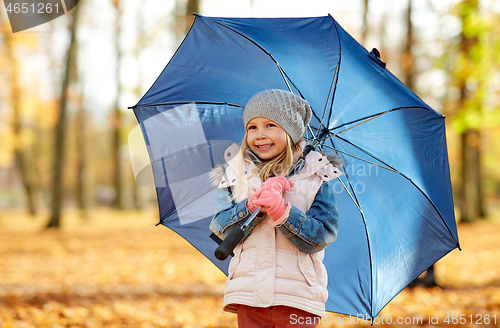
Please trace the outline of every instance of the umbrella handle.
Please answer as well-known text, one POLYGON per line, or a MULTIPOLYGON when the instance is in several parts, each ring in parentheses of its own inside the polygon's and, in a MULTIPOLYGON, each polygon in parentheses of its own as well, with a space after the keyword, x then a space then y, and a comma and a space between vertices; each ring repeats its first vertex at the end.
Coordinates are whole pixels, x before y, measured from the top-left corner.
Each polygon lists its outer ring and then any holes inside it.
POLYGON ((215 253, 216 258, 220 260, 225 260, 229 255, 233 253, 234 248, 250 233, 250 228, 251 224, 256 217, 260 213, 261 207, 258 207, 248 218, 241 227, 234 228, 230 233, 220 244, 216 250, 215 253))
POLYGON ((226 259, 229 255, 233 253, 234 248, 244 239, 245 232, 239 227, 232 230, 231 232, 222 242, 217 248, 215 252, 216 258, 222 261, 226 259))

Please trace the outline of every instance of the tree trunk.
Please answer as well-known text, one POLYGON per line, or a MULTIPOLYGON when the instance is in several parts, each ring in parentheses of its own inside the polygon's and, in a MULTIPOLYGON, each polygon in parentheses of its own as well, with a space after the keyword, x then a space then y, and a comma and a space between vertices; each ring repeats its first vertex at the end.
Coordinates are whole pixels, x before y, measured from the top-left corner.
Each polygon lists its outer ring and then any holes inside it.
POLYGON ((122 118, 122 114, 120 109, 119 100, 122 92, 122 88, 120 78, 120 71, 122 56, 122 52, 120 47, 121 21, 122 13, 120 8, 121 2, 120 0, 113 0, 113 4, 116 12, 115 21, 115 49, 116 55, 115 78, 117 87, 116 88, 116 96, 112 121, 113 132, 112 147, 113 160, 114 176, 113 180, 115 193, 114 207, 118 209, 124 209, 123 192, 123 182, 122 175, 123 177, 121 158, 121 149, 122 145, 121 140, 122 118))
POLYGON ((90 158, 91 154, 90 150, 91 146, 91 128, 88 114, 83 105, 80 102, 77 115, 77 147, 78 151, 77 168, 77 201, 80 212, 83 219, 87 220, 89 216, 89 208, 91 207, 92 199, 92 175, 90 167, 91 160, 90 158))
MULTIPOLYGON (((484 216, 484 209, 481 184, 481 150, 480 146, 481 142, 481 134, 477 128, 468 127, 461 134, 461 177, 460 196, 461 200, 459 205, 460 209, 462 222, 473 222, 484 216)), ((461 18, 462 24, 461 42, 460 47, 463 58, 472 66, 471 51, 478 41, 476 37, 469 37, 464 33, 469 15, 477 13, 479 9, 477 0, 466 0, 462 2, 461 18)), ((465 74, 459 81, 459 87, 461 91, 460 108, 464 108, 466 101, 470 96, 466 86, 469 75, 465 74)))
POLYGON ((412 10, 412 0, 408 0, 408 4, 406 12, 406 26, 407 28, 406 33, 406 37, 403 51, 400 60, 401 67, 403 71, 404 79, 403 83, 411 90, 414 91, 414 87, 413 78, 415 74, 415 62, 413 54, 414 37, 413 36, 413 26, 411 18, 412 10))
POLYGON ((15 47, 12 33, 6 29, 2 28, 2 33, 6 48, 6 56, 9 64, 7 70, 9 71, 10 85, 10 102, 13 112, 13 130, 16 137, 14 152, 16 164, 20 171, 23 184, 27 199, 27 207, 29 212, 32 216, 36 216, 40 203, 39 181, 36 172, 35 167, 36 165, 32 146, 24 144, 21 138, 23 130, 21 107, 22 92, 19 81, 19 63, 14 53, 15 47))
POLYGON ((35 159, 32 148, 29 146, 25 149, 16 149, 15 154, 16 161, 21 172, 23 183, 27 198, 27 205, 30 215, 35 216, 38 212, 40 204, 40 196, 39 181, 34 167, 35 165, 35 159))
POLYGON ((388 15, 386 5, 383 9, 383 10, 380 22, 379 31, 379 41, 378 45, 381 58, 382 61, 386 62, 386 63, 390 61, 389 57, 389 53, 387 45, 387 24, 388 18, 387 20, 388 15))
MULTIPOLYGON (((137 99, 140 99, 143 93, 142 86, 144 79, 143 69, 141 65, 140 57, 141 51, 146 45, 146 35, 145 31, 144 26, 145 17, 143 11, 136 11, 138 26, 137 30, 138 36, 138 41, 134 50, 134 56, 137 63, 137 74, 135 93, 137 99)), ((144 207, 144 197, 143 190, 139 184, 135 179, 135 175, 131 174, 134 179, 132 182, 132 193, 134 208, 141 211, 144 207)))
POLYGON ((121 152, 121 134, 122 116, 117 100, 115 104, 115 109, 113 115, 112 121, 113 131, 112 142, 113 164, 114 172, 113 179, 115 194, 114 207, 118 209, 124 209, 123 198, 123 184, 122 177, 121 152))
POLYGON ((176 43, 180 44, 181 40, 183 40, 190 28, 195 18, 193 13, 199 13, 200 9, 200 0, 176 0, 176 5, 174 15, 174 30, 176 38, 176 43))
POLYGON ((483 216, 481 185, 481 168, 480 159, 481 155, 479 142, 481 138, 479 130, 469 128, 461 134, 462 155, 461 159, 462 163, 462 177, 461 196, 462 200, 460 205, 462 218, 461 218, 462 222, 472 222, 483 216))
POLYGON ((194 13, 199 13, 200 9, 200 0, 188 0, 185 13, 186 23, 185 32, 187 33, 194 20, 193 12, 194 13))
POLYGON ((368 24, 367 20, 368 14, 369 4, 369 0, 363 0, 363 6, 364 4, 363 11, 363 21, 361 37, 360 44, 366 47, 366 41, 368 33, 368 24))
POLYGON ((61 91, 60 110, 59 119, 55 129, 55 150, 53 168, 53 180, 52 193, 51 216, 47 228, 59 228, 61 223, 61 213, 63 198, 63 175, 66 133, 67 117, 67 99, 71 76, 73 67, 73 63, 76 62, 77 48, 77 38, 76 36, 78 23, 79 11, 80 6, 76 6, 73 11, 73 18, 71 28, 71 36, 67 56, 65 73, 62 85, 61 91))

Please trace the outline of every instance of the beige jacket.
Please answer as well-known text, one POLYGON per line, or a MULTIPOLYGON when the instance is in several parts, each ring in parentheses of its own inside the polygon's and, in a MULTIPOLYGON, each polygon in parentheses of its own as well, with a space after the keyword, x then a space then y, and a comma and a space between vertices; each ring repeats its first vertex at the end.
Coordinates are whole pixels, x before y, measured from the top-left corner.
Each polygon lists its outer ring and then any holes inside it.
MULTIPOLYGON (((328 297, 327 287, 327 272, 322 262, 324 255, 324 250, 311 254, 303 253, 284 236, 273 224, 272 220, 266 215, 263 220, 242 243, 237 246, 234 251, 235 255, 230 262, 229 271, 224 297, 224 310, 231 312, 236 312, 236 303, 256 307, 265 307, 281 305, 297 308, 321 316, 325 315, 325 303, 328 297)), ((315 199, 316 194, 324 181, 328 181, 340 175, 340 171, 334 168, 328 161, 326 157, 317 152, 311 152, 306 157, 304 167, 289 179, 294 182, 294 186, 284 194, 285 202, 289 202, 305 214, 315 199)), ((218 187, 225 187, 234 185, 240 156, 236 156, 239 150, 236 144, 226 150, 228 166, 225 177, 218 187)), ((239 202, 247 198, 248 190, 255 190, 260 187, 261 182, 258 176, 249 174, 256 167, 248 158, 245 162, 246 178, 242 189, 236 200, 239 202)))

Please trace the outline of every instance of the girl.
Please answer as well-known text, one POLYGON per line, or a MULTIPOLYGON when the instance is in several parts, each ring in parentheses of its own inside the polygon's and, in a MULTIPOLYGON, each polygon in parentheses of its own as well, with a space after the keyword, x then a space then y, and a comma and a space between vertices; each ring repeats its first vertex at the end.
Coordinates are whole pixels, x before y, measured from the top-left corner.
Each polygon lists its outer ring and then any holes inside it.
POLYGON ((241 226, 252 212, 261 207, 260 218, 251 233, 236 247, 230 264, 223 305, 225 311, 237 313, 239 327, 315 327, 320 321, 325 312, 325 303, 327 299, 327 273, 322 262, 325 248, 336 240, 338 224, 338 214, 335 207, 333 190, 328 182, 341 174, 326 157, 317 152, 311 151, 303 161, 299 161, 305 144, 304 136, 305 128, 311 117, 311 110, 307 101, 287 91, 274 89, 263 91, 252 97, 246 105, 243 115, 246 133, 241 146, 233 145, 226 150, 225 157, 228 164, 224 172, 221 167, 212 173, 221 191, 217 204, 217 213, 211 222, 210 229, 223 240, 237 225, 241 226))

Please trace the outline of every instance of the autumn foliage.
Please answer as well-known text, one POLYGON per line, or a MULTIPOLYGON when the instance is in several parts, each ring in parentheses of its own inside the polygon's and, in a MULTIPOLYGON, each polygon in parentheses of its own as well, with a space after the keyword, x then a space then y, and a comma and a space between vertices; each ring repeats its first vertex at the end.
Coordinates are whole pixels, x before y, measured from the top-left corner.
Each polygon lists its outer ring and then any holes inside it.
MULTIPOLYGON (((66 222, 61 230, 43 230, 46 216, 33 219, 16 210, 3 211, 0 215, 0 328, 83 327, 236 327, 236 316, 222 311, 222 297, 226 277, 209 261, 202 256, 187 242, 164 226, 155 227, 156 211, 142 213, 98 209, 92 212, 90 221, 82 225, 78 214, 71 211, 65 212, 66 222)), ((375 326, 453 327, 452 316, 466 318, 467 324, 461 326, 500 327, 500 275, 498 238, 500 234, 500 221, 490 220, 467 225, 459 225, 459 235, 463 251, 454 250, 436 264, 437 283, 443 288, 425 289, 421 287, 404 290, 382 311, 375 326), (405 319, 421 318, 416 324, 396 325, 395 320, 399 317, 405 319), (430 319, 439 317, 439 324, 431 324, 430 319), (387 318, 395 321, 387 325, 387 318), (449 314, 449 323, 444 321, 449 314)), ((370 326, 370 322, 341 319, 346 317, 327 314, 320 327, 341 326, 370 326)))

